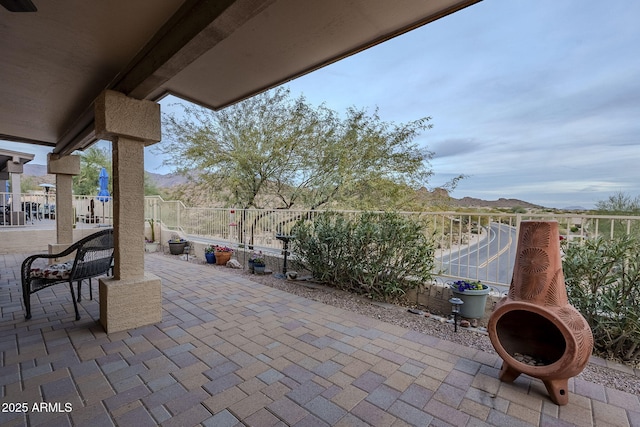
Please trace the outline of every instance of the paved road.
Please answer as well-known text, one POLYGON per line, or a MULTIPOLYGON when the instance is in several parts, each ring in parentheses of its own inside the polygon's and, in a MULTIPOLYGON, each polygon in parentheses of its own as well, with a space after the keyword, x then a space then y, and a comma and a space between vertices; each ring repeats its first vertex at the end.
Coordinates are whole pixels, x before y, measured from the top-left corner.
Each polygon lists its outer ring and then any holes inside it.
POLYGON ((486 229, 485 237, 476 243, 444 256, 440 260, 446 273, 451 275, 480 280, 497 288, 502 291, 506 291, 511 280, 513 266, 515 258, 517 228, 508 225, 492 222, 486 229))

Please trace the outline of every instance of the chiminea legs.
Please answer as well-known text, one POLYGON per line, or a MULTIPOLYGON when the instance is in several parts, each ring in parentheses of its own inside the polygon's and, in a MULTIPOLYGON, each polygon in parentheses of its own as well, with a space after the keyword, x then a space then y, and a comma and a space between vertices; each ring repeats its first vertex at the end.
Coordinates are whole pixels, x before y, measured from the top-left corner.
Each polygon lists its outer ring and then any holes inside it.
POLYGON ((547 380, 542 380, 548 392, 549 396, 552 401, 558 405, 566 405, 569 399, 568 392, 568 379, 551 379, 547 380))
MULTIPOLYGON (((559 379, 544 379, 542 380, 546 388, 550 398, 556 405, 566 405, 568 402, 568 379, 559 379)), ((513 382, 519 377, 521 373, 506 363, 503 363, 499 376, 499 379, 504 382, 513 382)))
POLYGON ((520 376, 521 372, 517 371, 507 364, 504 361, 499 375, 499 379, 502 381, 507 382, 512 382, 520 376))

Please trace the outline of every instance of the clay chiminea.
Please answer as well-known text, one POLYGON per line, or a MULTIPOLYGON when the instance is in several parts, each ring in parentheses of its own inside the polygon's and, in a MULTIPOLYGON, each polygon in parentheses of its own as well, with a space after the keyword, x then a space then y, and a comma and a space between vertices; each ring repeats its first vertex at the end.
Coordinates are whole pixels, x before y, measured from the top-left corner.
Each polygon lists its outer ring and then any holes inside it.
POLYGON ((542 380, 553 402, 559 405, 568 404, 568 379, 580 373, 588 361, 592 351, 593 343, 592 332, 583 316, 568 302, 561 262, 558 227, 558 223, 554 221, 521 221, 512 282, 507 296, 498 303, 489 320, 488 331, 493 346, 503 360, 500 380, 511 383, 522 373, 542 380))

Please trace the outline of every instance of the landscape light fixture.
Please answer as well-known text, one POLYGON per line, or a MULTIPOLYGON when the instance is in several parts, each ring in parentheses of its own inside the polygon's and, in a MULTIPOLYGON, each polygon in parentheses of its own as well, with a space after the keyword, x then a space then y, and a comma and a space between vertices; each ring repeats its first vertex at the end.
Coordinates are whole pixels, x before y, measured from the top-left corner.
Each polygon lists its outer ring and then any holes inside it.
POLYGON ((188 263, 189 259, 189 254, 191 249, 190 242, 186 242, 188 243, 184 246, 183 253, 187 254, 186 255, 186 260, 188 263))
POLYGON ((454 317, 454 332, 458 333, 457 332, 457 328, 458 320, 457 322, 458 315, 460 312, 460 306, 464 303, 461 299, 456 297, 457 298, 452 298, 448 301, 452 304, 452 313, 454 317))
POLYGON ((286 279, 287 277, 287 258, 290 253, 288 249, 289 242, 296 237, 292 235, 284 235, 278 232, 275 237, 283 242, 283 249, 282 253, 284 256, 284 261, 282 273, 278 273, 274 276, 279 278, 286 279))

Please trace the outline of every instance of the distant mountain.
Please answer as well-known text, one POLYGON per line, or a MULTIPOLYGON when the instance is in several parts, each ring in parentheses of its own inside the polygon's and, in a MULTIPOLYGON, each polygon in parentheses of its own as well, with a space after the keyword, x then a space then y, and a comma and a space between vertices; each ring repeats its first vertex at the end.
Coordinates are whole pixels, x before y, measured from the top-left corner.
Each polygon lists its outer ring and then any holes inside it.
POLYGON ((518 207, 534 209, 543 209, 544 207, 521 200, 508 198, 501 198, 497 200, 491 201, 468 197, 464 197, 460 199, 451 198, 451 203, 459 207, 478 208, 482 207, 497 208, 511 208, 518 207))
POLYGON ((47 166, 45 165, 27 163, 27 164, 24 165, 23 173, 25 175, 37 177, 41 177, 47 175, 47 166))
POLYGON ((181 175, 175 173, 169 174, 159 174, 150 172, 146 172, 150 177, 152 181, 157 187, 162 188, 170 188, 179 185, 185 184, 189 181, 187 178, 181 175))
MULTIPOLYGON (((150 172, 146 172, 150 175, 152 181, 160 188, 169 188, 177 185, 184 184, 188 182, 187 178, 177 174, 159 174, 150 172)), ((47 166, 38 164, 28 163, 24 165, 24 169, 23 176, 31 176, 37 178, 36 181, 51 182, 55 181, 55 176, 47 174, 47 166)))
MULTIPOLYGON (((512 208, 519 207, 531 209, 544 209, 544 207, 521 200, 508 198, 502 198, 492 201, 469 197, 465 197, 458 199, 450 197, 445 189, 437 188, 432 191, 423 188, 417 191, 424 200, 428 200, 432 197, 437 197, 441 199, 445 199, 449 204, 457 207, 472 208, 512 208)), ((153 182, 157 187, 167 189, 183 185, 196 187, 196 183, 190 183, 187 177, 175 173, 169 174, 162 174, 147 172, 153 182)), ((31 164, 29 163, 24 165, 24 175, 36 177, 37 183, 55 183, 55 176, 47 174, 47 169, 46 165, 31 164)), ((586 210, 581 207, 568 207, 564 210, 586 210)), ((198 192, 202 192, 201 188, 198 192)))

